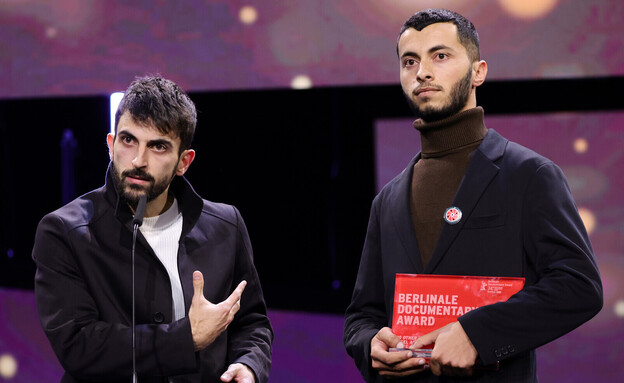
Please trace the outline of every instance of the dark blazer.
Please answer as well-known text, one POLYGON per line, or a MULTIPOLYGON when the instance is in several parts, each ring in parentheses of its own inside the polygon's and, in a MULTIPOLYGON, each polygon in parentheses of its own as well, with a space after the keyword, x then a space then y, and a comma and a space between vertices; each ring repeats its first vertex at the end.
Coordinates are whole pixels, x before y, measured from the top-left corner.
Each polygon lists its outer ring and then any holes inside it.
MULTIPOLYGON (((536 381, 535 348, 572 330, 598 313, 603 304, 601 280, 588 237, 562 171, 551 161, 526 148, 508 141, 491 128, 472 158, 452 204, 461 209, 463 216, 458 224, 444 225, 429 264, 423 268, 411 218, 409 201, 413 166, 420 156, 416 156, 403 172, 386 185, 373 202, 366 239, 351 303, 346 312, 344 338, 346 348, 367 381, 383 381, 371 367, 370 340, 384 325, 391 328, 395 273, 525 277, 525 288, 505 302, 476 309, 460 317, 459 321, 479 353, 480 362, 485 365, 500 361, 500 371, 478 372, 470 381, 490 381, 519 382, 536 381)), ((453 381, 438 378, 428 372, 411 376, 405 381, 453 381)))
MULTIPOLYGON (((178 265, 187 314, 193 297, 192 272, 199 269, 204 275, 204 296, 213 303, 224 301, 243 278, 248 283, 242 296, 240 310, 226 331, 204 350, 194 353, 189 318, 173 321, 173 300, 167 271, 139 231, 136 247, 136 362, 139 382, 169 382, 169 376, 172 382, 217 382, 229 364, 239 362, 248 365, 255 373, 259 382, 266 382, 269 374, 273 334, 255 267, 247 230, 238 210, 231 206, 202 200, 183 177, 176 177, 171 186, 183 216, 183 224, 178 253, 178 265)), ((131 281, 132 215, 125 203, 119 201, 109 169, 106 185, 83 196, 43 218, 37 229, 33 254, 37 269, 35 280, 35 295, 41 324, 65 372, 61 382, 130 382, 132 367, 131 327, 132 287, 131 281)))

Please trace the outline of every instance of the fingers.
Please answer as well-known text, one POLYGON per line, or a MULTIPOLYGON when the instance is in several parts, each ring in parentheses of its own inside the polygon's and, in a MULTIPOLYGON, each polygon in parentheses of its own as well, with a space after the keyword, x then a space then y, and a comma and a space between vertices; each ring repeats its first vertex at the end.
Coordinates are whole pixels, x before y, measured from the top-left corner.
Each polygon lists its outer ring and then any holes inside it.
POLYGON ((203 275, 199 270, 198 272, 197 270, 193 272, 193 282, 194 294, 192 300, 197 303, 199 299, 203 298, 203 292, 204 282, 203 275))
POLYGON ((389 347, 403 348, 404 346, 402 342, 400 342, 400 338, 392 332, 390 328, 384 327, 379 331, 375 337, 389 347))
POLYGON ((223 382, 229 382, 234 381, 242 383, 254 383, 255 380, 253 372, 245 365, 240 363, 230 364, 226 372, 221 375, 220 380, 223 382))
POLYGON ((415 341, 414 341, 410 347, 412 349, 418 349, 434 344, 436 340, 438 335, 438 334, 437 330, 432 332, 424 335, 420 337, 415 341))
POLYGON ((243 292, 246 286, 247 282, 243 280, 239 284, 236 288, 224 302, 226 304, 229 306, 233 307, 238 303, 240 306, 240 300, 243 292))
POLYGON ((390 329, 386 327, 380 330, 371 340, 371 351, 372 367, 378 371, 381 375, 389 377, 398 377, 413 374, 422 371, 424 368, 425 360, 421 358, 412 358, 412 351, 395 351, 389 352, 389 348, 394 347, 403 348, 404 346, 399 337, 392 333, 390 329))
POLYGON ((232 364, 233 365, 229 365, 227 371, 222 374, 220 378, 222 382, 231 382, 236 373, 237 366, 232 364))

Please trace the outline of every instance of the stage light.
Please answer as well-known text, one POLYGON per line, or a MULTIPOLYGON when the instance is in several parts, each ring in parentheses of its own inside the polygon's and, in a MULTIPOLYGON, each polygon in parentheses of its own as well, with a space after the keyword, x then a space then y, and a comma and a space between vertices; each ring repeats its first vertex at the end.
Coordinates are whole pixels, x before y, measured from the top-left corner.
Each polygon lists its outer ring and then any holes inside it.
POLYGON ((18 369, 18 365, 17 360, 10 354, 7 353, 0 355, 0 377, 7 380, 14 378, 16 374, 18 369))
POLYGON ((587 232, 591 235, 594 231, 596 227, 597 223, 596 217, 594 213, 589 209, 582 207, 578 209, 579 214, 586 228, 587 232))
POLYGON ((624 318, 624 300, 619 300, 615 303, 614 308, 615 315, 619 318, 624 318))
POLYGON ((538 19, 544 17, 549 13, 557 6, 558 0, 498 0, 503 10, 513 17, 520 19, 538 19))
POLYGON ((250 25, 256 22, 258 17, 258 13, 256 8, 252 6, 244 6, 240 9, 239 14, 239 19, 243 24, 250 25))
POLYGON ((310 77, 306 75, 297 75, 292 79, 291 84, 291 88, 296 89, 308 89, 312 87, 312 81, 310 77))
POLYGON ((577 138, 574 142, 573 146, 575 151, 580 154, 587 152, 588 146, 589 145, 587 140, 583 138, 577 138))
POLYGON ((110 123, 111 125, 110 132, 114 134, 115 130, 115 115, 119 104, 124 94, 123 92, 115 92, 110 95, 110 123))

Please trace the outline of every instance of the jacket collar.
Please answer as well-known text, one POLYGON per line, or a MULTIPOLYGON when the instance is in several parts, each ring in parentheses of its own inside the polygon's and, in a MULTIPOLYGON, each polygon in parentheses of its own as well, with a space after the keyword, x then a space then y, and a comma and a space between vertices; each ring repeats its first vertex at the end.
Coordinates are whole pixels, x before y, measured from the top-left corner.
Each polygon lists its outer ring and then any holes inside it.
MULTIPOLYGON (((175 176, 171 182, 170 191, 173 193, 177 200, 179 208, 183 215, 184 220, 182 234, 188 233, 200 217, 203 206, 203 200, 195 191, 188 181, 184 176, 175 176)), ((132 230, 132 221, 133 215, 128 205, 120 198, 112 172, 112 161, 107 168, 105 184, 103 188, 104 190, 104 197, 108 204, 113 207, 115 216, 129 229, 132 230)))
POLYGON ((469 164, 464 177, 454 198, 453 205, 459 207, 462 211, 464 219, 455 225, 444 225, 431 258, 426 268, 423 268, 417 242, 415 238, 409 200, 414 165, 421 157, 421 153, 414 157, 398 179, 389 196, 391 213, 394 221, 394 227, 397 232, 408 257, 418 272, 432 273, 437 265, 443 258, 452 242, 461 230, 466 220, 472 212, 486 188, 499 171, 497 163, 504 153, 508 140, 490 128, 483 141, 477 149, 469 164))

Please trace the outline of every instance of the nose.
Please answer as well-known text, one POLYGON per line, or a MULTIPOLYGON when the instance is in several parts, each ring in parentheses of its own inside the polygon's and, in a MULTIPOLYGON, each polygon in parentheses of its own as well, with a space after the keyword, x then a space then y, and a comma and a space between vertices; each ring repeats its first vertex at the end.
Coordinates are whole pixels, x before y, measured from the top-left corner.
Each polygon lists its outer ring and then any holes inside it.
POLYGON ((132 161, 132 165, 137 168, 142 168, 146 166, 147 164, 147 149, 146 147, 138 146, 135 158, 132 161))
POLYGON ((432 81, 433 79, 433 73, 431 69, 431 65, 424 60, 420 63, 417 74, 417 78, 419 82, 425 82, 432 81))

